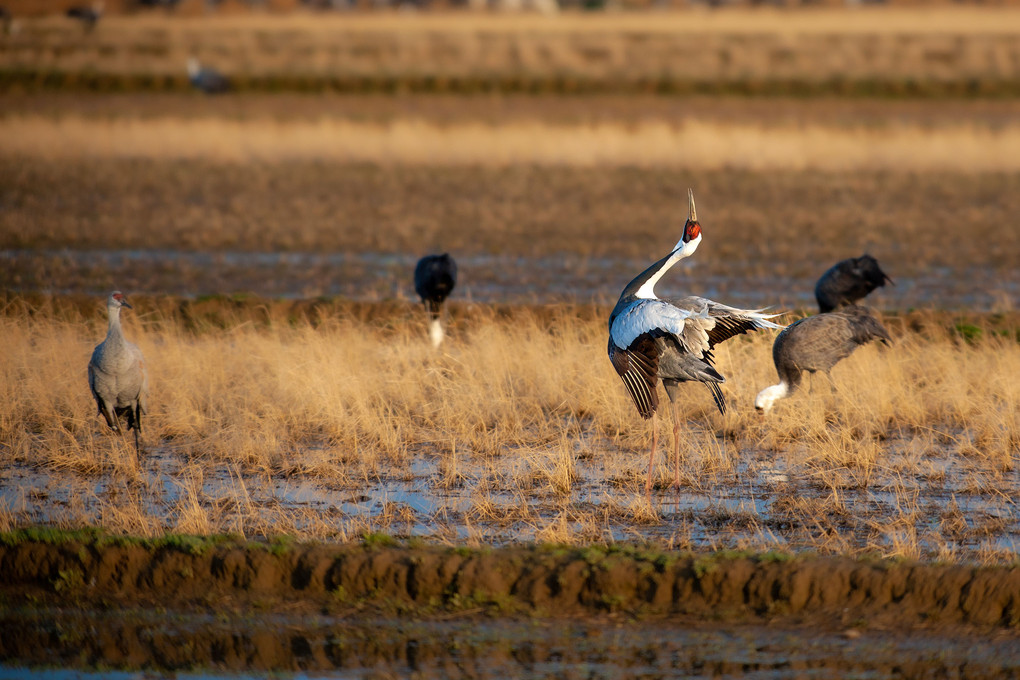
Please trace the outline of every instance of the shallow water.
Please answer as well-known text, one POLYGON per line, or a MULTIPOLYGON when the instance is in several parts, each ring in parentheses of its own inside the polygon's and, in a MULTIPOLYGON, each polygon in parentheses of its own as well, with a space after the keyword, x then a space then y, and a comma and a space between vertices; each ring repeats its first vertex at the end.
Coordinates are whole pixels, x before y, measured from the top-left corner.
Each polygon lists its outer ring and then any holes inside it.
MULTIPOLYGON (((0 256, 6 270, 0 279, 9 289, 105 295, 112 281, 131 293, 194 296, 243 292, 271 298, 308 298, 333 295, 355 300, 416 299, 411 278, 417 256, 402 254, 372 253, 320 253, 198 252, 163 250, 2 250, 0 256)), ((601 258, 566 254, 542 257, 524 257, 513 255, 458 255, 459 283, 452 299, 464 301, 514 303, 592 302, 612 305, 626 283, 650 263, 624 258, 601 258)), ((895 284, 870 295, 868 304, 885 309, 935 308, 986 311, 999 309, 1020 298, 1020 277, 1004 278, 988 267, 962 267, 957 270, 927 270, 914 276, 897 274, 895 284)), ((698 295, 746 308, 798 309, 815 307, 813 292, 818 272, 808 266, 805 276, 755 276, 741 273, 758 269, 738 262, 727 263, 726 273, 715 273, 693 260, 680 263, 660 285, 661 295, 698 295)))
POLYGON ((0 680, 31 676, 48 680, 169 676, 188 679, 273 677, 292 678, 758 678, 1014 678, 1020 669, 1020 648, 1010 636, 977 637, 934 633, 907 635, 894 631, 863 631, 852 628, 838 632, 761 626, 628 622, 613 618, 568 621, 491 619, 428 621, 381 619, 354 621, 325 617, 268 615, 240 620, 203 615, 167 617, 139 611, 114 614, 63 614, 58 611, 39 611, 28 619, 0 619, 4 665, 0 667, 0 680))
POLYGON ((704 465, 733 465, 729 471, 686 480, 680 490, 662 489, 645 498, 631 473, 607 467, 611 442, 589 441, 585 453, 575 452, 572 460, 573 476, 568 488, 560 490, 542 474, 550 459, 507 452, 494 459, 457 458, 454 478, 444 468, 450 461, 427 451, 410 452, 406 459, 371 470, 354 467, 335 477, 316 472, 248 470, 233 464, 204 464, 166 444, 146 451, 137 477, 108 467, 86 474, 16 464, 0 471, 0 502, 20 525, 103 526, 106 518, 136 511, 160 530, 173 530, 182 509, 195 502, 216 523, 248 536, 280 532, 344 539, 370 530, 437 541, 476 542, 497 546, 554 539, 605 542, 646 542, 685 549, 776 548, 795 551, 825 548, 856 553, 872 551, 896 555, 901 544, 916 544, 920 557, 965 560, 1013 554, 1020 548, 1020 518, 1015 499, 1020 491, 1020 470, 1001 473, 973 468, 952 451, 927 451, 925 469, 904 464, 911 456, 909 441, 889 441, 884 460, 864 483, 854 483, 852 470, 842 483, 818 479, 818 470, 807 465, 793 467, 765 452, 746 450, 712 464, 725 445, 706 434, 701 462, 689 461, 695 470, 704 465))

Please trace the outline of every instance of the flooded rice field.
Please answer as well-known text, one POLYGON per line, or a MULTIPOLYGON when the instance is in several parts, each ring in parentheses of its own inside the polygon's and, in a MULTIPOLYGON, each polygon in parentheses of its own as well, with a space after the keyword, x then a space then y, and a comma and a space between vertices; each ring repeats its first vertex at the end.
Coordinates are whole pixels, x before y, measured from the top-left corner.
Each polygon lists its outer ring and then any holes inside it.
POLYGON ((167 442, 147 450, 137 473, 78 474, 16 463, 0 471, 0 505, 19 526, 104 526, 116 515, 135 516, 132 525, 171 532, 188 508, 241 535, 297 534, 344 541, 373 532, 440 543, 499 546, 548 541, 646 544, 697 550, 746 548, 879 555, 912 555, 923 558, 1007 562, 1020 550, 1020 468, 1003 470, 960 457, 966 435, 937 447, 913 437, 883 442, 883 461, 872 470, 817 466, 809 450, 777 454, 764 450, 743 450, 691 422, 698 459, 684 465, 731 468, 726 472, 685 478, 680 490, 662 489, 647 497, 633 492, 633 469, 612 469, 621 452, 612 441, 584 437, 566 451, 553 444, 546 459, 536 459, 534 451, 506 451, 497 457, 430 455, 427 450, 409 451, 403 463, 363 463, 342 479, 302 473, 297 469, 313 451, 295 451, 288 455, 293 471, 252 471, 235 464, 205 464, 167 442), (556 465, 570 468, 569 481, 557 480, 556 465))
MULTIPOLYGON (((279 341, 262 355, 284 354, 302 342, 326 358, 299 377, 310 383, 336 364, 329 323, 274 335, 231 315, 195 330, 141 304, 127 323, 133 338, 143 331, 160 378, 153 436, 136 466, 130 447, 102 430, 85 390, 84 359, 96 340, 55 333, 44 344, 45 306, 9 304, 10 330, 26 341, 24 383, 42 363, 48 380, 11 397, 0 441, 0 677, 81 678, 415 677, 442 678, 1020 678, 1016 557, 1020 548, 1020 488, 1009 321, 982 340, 983 319, 1015 310, 1020 296, 1020 176, 980 162, 956 172, 804 171, 793 163, 759 171, 699 168, 695 158, 667 167, 514 166, 420 167, 282 158, 250 163, 180 159, 153 141, 149 157, 61 158, 56 136, 39 145, 40 157, 0 157, 0 286, 5 300, 95 296, 96 308, 52 320, 52 328, 93 326, 108 291, 194 302, 220 294, 269 306, 328 298, 336 322, 346 301, 393 308, 350 331, 392 343, 393 372, 364 380, 366 352, 321 382, 356 383, 345 398, 370 402, 366 417, 338 416, 338 391, 275 416, 283 395, 256 390, 296 367, 267 364, 245 370, 245 334, 279 341), (543 375, 522 377, 526 364, 547 362, 553 330, 507 334, 481 307, 588 305, 604 318, 625 283, 677 242, 688 186, 695 189, 706 242, 663 280, 659 293, 701 295, 739 306, 811 311, 815 280, 835 261, 870 251, 895 281, 867 301, 892 316, 933 309, 951 330, 889 351, 904 364, 923 356, 913 373, 874 353, 843 368, 842 385, 882 381, 889 413, 869 413, 866 389, 801 394, 775 421, 752 420, 753 391, 773 376, 766 339, 724 357, 736 407, 726 418, 705 415, 702 392, 683 413, 688 440, 681 488, 641 493, 648 444, 629 409, 598 334, 597 361, 615 399, 588 400, 593 378, 568 374, 568 395, 546 396, 543 375), (432 251, 450 251, 461 269, 451 309, 453 350, 435 359, 410 338, 413 265, 432 251), (504 384, 459 382, 483 353, 523 355, 522 362, 474 370, 508 375, 504 384), (924 372, 954 373, 967 347, 984 348, 979 380, 947 384, 924 372), (192 349, 240 353, 242 367, 195 391, 199 378, 222 370, 192 349), (476 413, 482 398, 535 412, 532 421, 476 413), (113 530, 83 544, 64 546, 47 531, 113 530), (628 556, 618 573, 597 567, 613 550, 628 556), (257 546, 220 546, 239 537, 261 541, 257 546), (171 347, 187 358, 160 368, 171 347), (440 422, 443 404, 465 422, 440 422), (753 378, 730 372, 742 360, 753 378), (314 552, 365 550, 353 557, 314 552), (186 370, 193 385, 173 385, 186 370), (425 372, 424 388, 406 379, 425 372)), ((409 116, 446 125, 547 119, 565 126, 610 122, 713 120, 708 141, 726 149, 734 123, 796 128, 812 121, 841 129, 944 129, 964 120, 995 131, 1015 120, 1015 102, 916 102, 629 98, 327 98, 246 96, 214 99, 133 95, 87 98, 74 110, 95 120, 249 118, 259 136, 272 140, 280 124, 331 117, 342 102, 352 120, 398 121, 409 116)), ((15 101, 15 112, 59 120, 76 98, 51 94, 15 101)))
MULTIPOLYGON (((143 295, 200 296, 243 293, 265 298, 296 299, 335 297, 364 302, 417 299, 409 276, 418 258, 418 254, 285 252, 196 252, 153 250, 0 250, 6 271, 1 277, 15 284, 14 289, 103 296, 108 290, 97 282, 116 281, 121 288, 143 295)), ((625 284, 650 263, 632 258, 597 257, 568 253, 535 257, 492 254, 461 255, 456 258, 461 280, 454 298, 465 302, 522 304, 573 303, 613 304, 625 284)), ((1011 300, 1020 300, 1020 277, 1003 278, 999 271, 975 264, 895 276, 895 286, 876 292, 870 299, 873 306, 903 310, 930 308, 986 311, 1007 309, 1011 300)), ((665 294, 687 295, 692 293, 744 308, 807 309, 815 306, 813 291, 818 272, 806 268, 770 275, 749 266, 724 275, 692 261, 680 263, 661 286, 665 294)))

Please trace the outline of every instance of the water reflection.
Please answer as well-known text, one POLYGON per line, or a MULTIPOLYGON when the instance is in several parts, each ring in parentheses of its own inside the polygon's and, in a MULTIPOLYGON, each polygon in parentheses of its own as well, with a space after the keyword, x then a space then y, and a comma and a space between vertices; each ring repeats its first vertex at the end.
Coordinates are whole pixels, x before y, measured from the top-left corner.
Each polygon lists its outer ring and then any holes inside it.
POLYGON ((637 678, 662 677, 796 678, 817 677, 920 678, 938 677, 977 678, 1011 677, 1020 666, 1020 649, 1014 640, 866 632, 824 633, 815 628, 801 629, 703 625, 692 627, 666 622, 647 624, 617 620, 545 620, 471 619, 448 621, 412 621, 393 619, 343 620, 325 616, 290 617, 270 614, 233 620, 205 615, 165 617, 142 611, 115 614, 36 612, 26 619, 0 617, 0 680, 24 676, 29 667, 47 667, 32 674, 42 678, 95 677, 125 678, 132 670, 194 678, 292 677, 549 678, 637 678), (57 663, 66 670, 52 670, 57 663))

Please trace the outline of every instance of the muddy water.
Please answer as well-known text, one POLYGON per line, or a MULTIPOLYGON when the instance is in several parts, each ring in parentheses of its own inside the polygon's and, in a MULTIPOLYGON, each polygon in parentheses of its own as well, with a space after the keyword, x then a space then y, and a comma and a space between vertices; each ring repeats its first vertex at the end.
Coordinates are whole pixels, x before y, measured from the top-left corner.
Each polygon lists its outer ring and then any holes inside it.
POLYGON ((862 632, 854 628, 834 633, 785 627, 654 624, 629 623, 609 618, 578 621, 492 620, 429 621, 372 619, 354 623, 323 616, 295 617, 271 615, 240 621, 211 616, 167 617, 141 611, 67 616, 56 611, 36 613, 31 620, 0 620, 2 658, 0 680, 31 676, 47 680, 144 677, 211 678, 291 677, 302 678, 688 678, 1016 678, 1020 672, 1020 648, 1015 639, 937 634, 913 637, 892 631, 862 632))
MULTIPOLYGON (((543 540, 543 530, 560 525, 571 536, 585 541, 640 542, 705 550, 763 545, 797 551, 831 548, 830 539, 854 553, 880 550, 896 554, 900 532, 883 530, 884 525, 903 521, 903 507, 910 506, 909 531, 923 558, 940 559, 949 551, 959 560, 1014 555, 1020 542, 1020 525, 1015 504, 1020 475, 998 476, 966 468, 958 455, 947 449, 927 453, 931 469, 943 471, 945 477, 905 476, 899 471, 913 454, 908 441, 889 441, 886 462, 867 486, 842 488, 840 506, 830 505, 831 489, 815 480, 811 469, 790 466, 766 452, 745 450, 724 482, 654 493, 647 514, 632 514, 614 471, 605 468, 603 456, 575 458, 575 478, 567 493, 522 489, 498 480, 519 474, 512 454, 498 462, 458 460, 460 482, 448 483, 440 460, 421 450, 402 467, 345 484, 309 475, 246 473, 213 465, 203 471, 197 496, 204 512, 234 530, 247 534, 280 531, 316 536, 327 526, 339 536, 368 530, 433 541, 479 541, 497 547, 543 540), (253 510, 263 524, 250 525, 253 510)), ((0 502, 16 516, 20 526, 103 526, 106 513, 127 503, 155 526, 171 532, 177 509, 189 501, 193 461, 168 444, 148 450, 138 480, 115 474, 81 475, 16 464, 0 470, 0 502)), ((595 438, 585 444, 601 452, 613 444, 595 438)))
MULTIPOLYGON (((418 256, 380 253, 324 253, 194 252, 159 250, 0 250, 5 269, 0 279, 9 289, 104 295, 114 280, 118 286, 138 294, 163 294, 193 296, 242 292, 270 298, 307 298, 332 295, 367 302, 391 299, 416 299, 410 276, 418 256)), ((512 303, 592 302, 611 305, 625 284, 649 263, 630 259, 565 254, 552 256, 478 255, 457 256, 461 281, 454 297, 466 301, 512 303)), ((897 275, 895 287, 877 290, 869 299, 871 305, 886 309, 934 308, 988 311, 1001 307, 1005 301, 1020 299, 1020 278, 1004 278, 988 267, 962 266, 955 271, 923 270, 912 276, 897 275)), ((809 267, 788 276, 766 276, 741 274, 758 268, 729 262, 725 272, 712 272, 694 261, 682 262, 660 288, 666 294, 697 294, 738 306, 798 309, 815 307, 813 292, 818 272, 809 267)))

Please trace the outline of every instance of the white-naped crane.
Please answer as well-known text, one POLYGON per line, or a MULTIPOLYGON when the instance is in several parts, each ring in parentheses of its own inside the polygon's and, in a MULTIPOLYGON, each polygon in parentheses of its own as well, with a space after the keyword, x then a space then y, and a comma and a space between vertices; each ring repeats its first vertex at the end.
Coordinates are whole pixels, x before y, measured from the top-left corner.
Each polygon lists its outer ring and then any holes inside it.
POLYGON ((457 266, 455 261, 448 253, 425 255, 417 263, 414 273, 414 283, 416 292, 421 298, 429 318, 429 335, 434 347, 438 348, 444 337, 441 314, 443 304, 454 288, 457 276, 457 266))
POLYGON ((229 91, 231 86, 230 81, 225 75, 210 67, 202 66, 198 59, 190 56, 187 61, 187 69, 189 81, 194 88, 207 94, 221 94, 229 91))
POLYGON ((859 257, 846 259, 836 263, 821 276, 815 286, 815 296, 821 313, 829 312, 840 307, 853 304, 887 283, 894 284, 893 280, 881 269, 876 259, 866 253, 859 257))
POLYGON ((679 487, 680 453, 679 449, 680 429, 679 416, 673 404, 679 397, 679 383, 690 381, 701 382, 709 388, 720 412, 725 414, 725 400, 719 384, 726 380, 714 367, 713 349, 719 343, 739 334, 760 329, 782 327, 768 320, 776 315, 763 314, 760 310, 738 309, 699 297, 661 299, 656 296, 654 286, 673 265, 694 253, 702 239, 693 193, 689 190, 689 213, 682 236, 670 253, 647 268, 625 287, 609 319, 609 356, 615 369, 622 379, 641 416, 652 421, 653 434, 646 490, 651 491, 657 442, 655 416, 658 405, 657 383, 661 379, 671 403, 676 461, 675 486, 679 487))
POLYGON ((123 434, 120 418, 125 418, 127 430, 134 430, 136 454, 140 453, 141 415, 147 413, 148 379, 144 358, 140 349, 124 337, 119 313, 122 307, 132 308, 121 291, 114 291, 107 297, 108 329, 106 337, 94 350, 88 365, 89 387, 97 403, 99 414, 103 415, 109 427, 119 434, 123 434))
POLYGON ((66 16, 81 22, 83 28, 86 33, 91 32, 102 16, 104 8, 104 4, 103 0, 98 0, 89 6, 79 5, 70 7, 66 12, 66 16))
POLYGON ((833 388, 830 371, 834 365, 851 354, 858 347, 877 339, 888 345, 892 340, 887 330, 868 308, 860 305, 848 305, 835 311, 809 316, 790 324, 776 337, 773 347, 773 358, 780 382, 761 391, 756 397, 755 408, 767 413, 777 401, 793 394, 801 383, 803 370, 814 374, 818 370, 826 374, 833 388))

